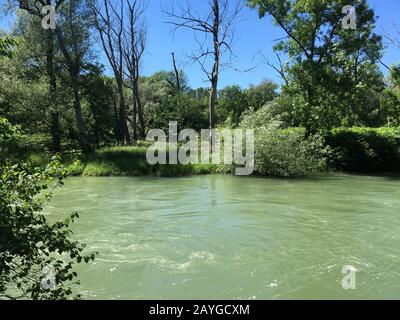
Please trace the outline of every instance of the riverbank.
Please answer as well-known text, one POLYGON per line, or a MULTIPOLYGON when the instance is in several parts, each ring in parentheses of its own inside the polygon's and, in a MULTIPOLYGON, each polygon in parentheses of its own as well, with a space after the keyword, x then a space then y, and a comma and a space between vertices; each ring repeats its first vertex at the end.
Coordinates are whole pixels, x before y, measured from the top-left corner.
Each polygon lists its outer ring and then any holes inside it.
MULTIPOLYGON (((360 128, 342 129, 338 128, 323 137, 314 137, 304 138, 304 132, 299 129, 294 129, 271 132, 258 132, 256 136, 255 175, 285 178, 315 176, 329 172, 343 172, 359 174, 394 176, 398 177, 400 172, 400 137, 398 129, 382 128, 360 128)), ((193 164, 184 165, 180 164, 172 165, 150 165, 145 157, 149 144, 142 143, 135 146, 107 147, 99 149, 90 154, 74 153, 70 152, 62 154, 62 163, 68 176, 85 176, 90 177, 113 176, 158 176, 169 177, 223 173, 228 174, 233 172, 233 166, 193 164)), ((44 167, 49 163, 52 156, 50 153, 34 153, 29 156, 29 162, 35 167, 44 167)))
MULTIPOLYGON (((62 157, 62 163, 66 171, 68 176, 104 177, 109 176, 128 176, 132 177, 141 176, 158 176, 167 177, 221 173, 230 173, 230 167, 215 165, 192 164, 186 165, 179 164, 173 165, 150 165, 146 158, 147 146, 140 146, 118 147, 109 147, 100 149, 90 154, 64 154, 62 157)), ((33 166, 39 167, 43 167, 49 162, 51 155, 43 155, 34 154, 29 159, 33 166)))

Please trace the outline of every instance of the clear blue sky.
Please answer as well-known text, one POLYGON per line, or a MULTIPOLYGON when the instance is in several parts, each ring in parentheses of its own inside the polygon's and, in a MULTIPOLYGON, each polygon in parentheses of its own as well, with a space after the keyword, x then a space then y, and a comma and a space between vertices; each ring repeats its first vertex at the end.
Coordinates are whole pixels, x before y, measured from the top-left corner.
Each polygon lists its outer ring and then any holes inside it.
MULTIPOLYGON (((188 76, 191 86, 195 88, 205 85, 204 76, 197 64, 186 64, 187 59, 185 55, 197 47, 191 31, 182 29, 172 34, 170 25, 165 24, 166 18, 162 13, 162 7, 168 7, 168 4, 187 1, 201 11, 208 3, 203 0, 150 0, 146 16, 148 28, 148 44, 142 70, 144 74, 149 75, 160 70, 172 70, 171 51, 175 52, 179 64, 188 76)), ((235 56, 234 60, 236 68, 243 70, 256 66, 255 70, 243 73, 227 69, 221 74, 220 87, 235 84, 245 87, 251 84, 256 84, 265 78, 281 83, 280 79, 276 72, 261 62, 261 57, 257 55, 260 51, 274 63, 274 55, 272 50, 273 42, 282 35, 281 30, 272 24, 270 18, 266 17, 260 20, 256 10, 245 8, 241 15, 241 20, 236 29, 237 40, 234 46, 235 56)), ((377 16, 379 17, 376 32, 381 34, 384 29, 390 32, 394 32, 393 22, 400 25, 400 0, 369 0, 370 5, 374 8, 377 16)), ((383 61, 388 65, 400 62, 400 49, 388 45, 385 51, 383 61)), ((3 17, 0 23, 0 28, 8 29, 11 22, 3 17)), ((105 58, 101 56, 101 60, 106 64, 105 58)), ((1 4, 6 0, 0 0, 1 4)))

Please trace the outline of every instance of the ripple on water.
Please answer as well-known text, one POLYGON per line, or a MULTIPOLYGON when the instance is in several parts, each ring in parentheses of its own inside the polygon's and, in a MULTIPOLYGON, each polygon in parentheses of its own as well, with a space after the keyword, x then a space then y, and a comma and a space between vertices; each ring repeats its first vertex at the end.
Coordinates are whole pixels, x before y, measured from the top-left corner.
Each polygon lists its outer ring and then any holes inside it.
POLYGON ((73 210, 79 209, 81 217, 74 229, 76 237, 100 253, 93 264, 79 266, 82 283, 81 290, 85 297, 98 298, 150 299, 247 298, 265 299, 300 298, 399 298, 400 286, 399 256, 400 242, 400 196, 400 181, 374 177, 357 177, 344 175, 310 180, 290 180, 247 178, 239 178, 228 176, 204 176, 176 179, 77 178, 68 180, 64 189, 56 193, 53 202, 46 209, 48 219, 60 219, 73 210), (352 265, 358 270, 359 278, 357 292, 345 292, 341 289, 342 269, 344 265, 352 265))

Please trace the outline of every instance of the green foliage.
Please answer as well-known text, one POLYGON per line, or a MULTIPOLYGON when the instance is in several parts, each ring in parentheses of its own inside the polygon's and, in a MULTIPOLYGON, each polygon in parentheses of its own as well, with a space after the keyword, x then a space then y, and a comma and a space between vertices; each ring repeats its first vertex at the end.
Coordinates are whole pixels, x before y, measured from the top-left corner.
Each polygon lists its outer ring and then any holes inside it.
POLYGON ((152 107, 148 108, 148 124, 149 128, 157 128, 168 131, 170 121, 177 121, 180 129, 190 128, 198 131, 208 126, 207 117, 207 113, 205 107, 186 93, 177 93, 164 97, 159 103, 152 105, 152 107))
POLYGON ((11 125, 7 119, 0 117, 0 165, 5 162, 8 158, 12 156, 17 152, 18 148, 18 142, 21 135, 20 131, 16 127, 11 125))
POLYGON ((382 93, 381 98, 381 107, 379 115, 384 121, 386 121, 388 126, 400 126, 400 69, 398 66, 394 66, 391 71, 389 79, 389 83, 387 87, 382 93))
POLYGON ((264 80, 260 84, 256 85, 252 85, 245 91, 248 108, 256 111, 267 104, 269 102, 275 99, 278 95, 277 93, 278 85, 272 81, 264 80))
POLYGON ((306 137, 305 128, 289 128, 286 122, 282 121, 285 117, 285 112, 282 106, 288 107, 279 98, 254 113, 246 114, 241 124, 241 128, 251 129, 255 129, 255 170, 257 174, 280 177, 301 177, 312 176, 326 171, 328 161, 331 152, 329 147, 326 147, 323 137, 317 134, 306 137))
POLYGON ((256 86, 252 85, 249 89, 243 89, 238 86, 229 86, 219 91, 217 106, 216 110, 218 122, 222 125, 225 125, 229 127, 234 127, 238 126, 242 118, 243 114, 247 111, 251 112, 256 111, 271 101, 277 96, 276 92, 277 86, 275 83, 268 81, 263 81, 262 83, 256 86))
POLYGON ((286 96, 281 96, 270 102, 256 111, 250 109, 243 114, 242 119, 241 126, 247 128, 253 128, 268 127, 271 123, 278 122, 280 123, 281 127, 288 127, 293 125, 293 110, 294 108, 292 100, 286 96))
POLYGON ((235 126, 240 122, 240 118, 244 111, 248 109, 248 103, 244 91, 238 86, 229 86, 219 91, 219 93, 216 110, 217 118, 218 123, 226 125, 230 127, 235 126))
POLYGON ((9 37, 3 37, 5 38, 0 38, 0 57, 5 57, 12 58, 12 48, 17 44, 16 40, 9 37))
POLYGON ((270 15, 277 24, 283 29, 287 36, 277 43, 274 48, 278 52, 282 52, 290 58, 289 62, 282 67, 286 83, 282 92, 292 97, 295 102, 294 107, 293 122, 297 121, 297 125, 306 127, 308 132, 316 132, 322 129, 329 129, 335 126, 368 125, 378 125, 383 124, 376 121, 376 115, 379 110, 379 94, 384 89, 383 77, 377 65, 382 53, 382 38, 374 33, 375 23, 374 11, 370 8, 366 0, 305 1, 301 0, 248 0, 249 5, 258 9, 260 16, 270 15), (342 10, 345 5, 351 5, 355 7, 357 16, 357 30, 344 30, 341 26, 343 16, 342 10))
POLYGON ((81 84, 84 101, 84 109, 87 121, 88 132, 97 146, 108 143, 116 140, 115 131, 115 126, 116 120, 114 106, 115 93, 113 87, 112 79, 103 76, 101 68, 95 68, 91 72, 82 76, 81 84))
POLYGON ((95 254, 83 255, 84 245, 72 240, 70 226, 78 216, 76 212, 64 221, 50 224, 45 216, 41 213, 44 203, 49 200, 53 189, 62 185, 66 173, 61 169, 59 158, 55 158, 45 169, 33 169, 24 164, 0 166, 0 296, 9 299, 27 298, 36 299, 62 299, 73 298, 72 286, 78 283, 74 279, 78 276, 73 269, 73 263, 88 262, 95 258, 95 254), (54 286, 47 290, 44 284, 44 269, 50 266, 55 272, 54 286))
MULTIPOLYGON (((67 176, 92 176, 96 177, 101 176, 158 176, 169 177, 182 176, 194 174, 206 174, 219 171, 216 165, 194 165, 149 165, 146 158, 147 145, 140 146, 122 147, 108 147, 100 149, 91 154, 67 155, 64 156, 63 166, 67 176)), ((49 156, 41 154, 39 155, 31 155, 29 159, 35 166, 42 167, 47 163, 49 156)))
POLYGON ((340 128, 334 129, 326 136, 327 144, 334 150, 334 156, 332 165, 335 169, 353 172, 399 172, 400 168, 400 128, 367 128, 355 127, 353 128, 340 128))
POLYGON ((305 139, 305 130, 300 128, 294 128, 282 130, 275 125, 268 127, 264 127, 256 130, 255 143, 255 169, 257 174, 280 177, 304 177, 316 175, 326 171, 327 167, 327 159, 329 155, 329 148, 325 147, 323 138, 318 135, 312 135, 305 139))

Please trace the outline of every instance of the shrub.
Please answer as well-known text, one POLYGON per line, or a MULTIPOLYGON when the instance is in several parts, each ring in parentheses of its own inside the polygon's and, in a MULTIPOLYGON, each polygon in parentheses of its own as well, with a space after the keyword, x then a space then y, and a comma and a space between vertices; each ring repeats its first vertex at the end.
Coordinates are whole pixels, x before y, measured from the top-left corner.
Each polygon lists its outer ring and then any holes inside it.
POLYGON ((76 280, 77 274, 72 267, 77 263, 86 262, 95 259, 95 254, 83 255, 84 245, 71 239, 72 232, 70 226, 78 216, 76 212, 65 220, 51 224, 41 212, 45 201, 50 199, 52 190, 58 186, 62 186, 65 173, 60 166, 59 159, 55 158, 45 169, 32 169, 26 164, 6 165, 0 165, 0 296, 6 299, 62 299, 73 298, 72 286, 77 284, 76 280), (44 276, 51 267, 54 277, 48 279, 44 276), (52 286, 50 291, 48 285, 52 286))
POLYGON ((9 123, 7 119, 0 117, 0 162, 3 162, 10 157, 14 157, 16 153, 18 153, 19 148, 18 143, 21 136, 19 129, 13 126, 9 123))
POLYGON ((269 102, 264 106, 256 111, 254 109, 250 109, 244 112, 242 116, 243 119, 241 123, 241 127, 250 128, 256 128, 268 126, 271 122, 279 122, 281 127, 289 127, 294 125, 294 122, 292 120, 293 107, 293 103, 290 98, 286 96, 282 96, 269 102))
POLYGON ((354 127, 352 128, 340 128, 334 129, 326 135, 327 144, 334 150, 334 156, 332 159, 332 166, 334 169, 360 173, 371 172, 398 172, 400 169, 400 128, 370 128, 354 127))
POLYGON ((263 175, 268 175, 280 177, 303 177, 315 175, 326 170, 326 161, 329 154, 329 149, 324 146, 324 140, 321 136, 316 135, 305 138, 305 130, 301 128, 295 128, 282 130, 275 127, 270 128, 262 128, 256 131, 255 142, 255 165, 256 173, 263 175))

